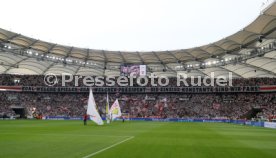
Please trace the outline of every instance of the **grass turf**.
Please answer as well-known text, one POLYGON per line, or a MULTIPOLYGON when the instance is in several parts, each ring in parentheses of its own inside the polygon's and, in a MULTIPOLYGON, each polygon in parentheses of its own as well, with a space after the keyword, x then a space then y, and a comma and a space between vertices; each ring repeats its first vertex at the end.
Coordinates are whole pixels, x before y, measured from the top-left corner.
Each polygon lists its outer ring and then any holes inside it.
POLYGON ((116 122, 109 125, 97 126, 89 122, 87 126, 83 126, 81 121, 52 121, 30 120, 16 120, 12 121, 0 121, 0 158, 15 158, 19 157, 24 158, 36 157, 45 158, 81 158, 111 146, 112 147, 91 157, 100 158, 158 158, 248 158, 269 158, 276 157, 276 130, 263 128, 245 126, 220 123, 172 123, 150 122, 116 122))

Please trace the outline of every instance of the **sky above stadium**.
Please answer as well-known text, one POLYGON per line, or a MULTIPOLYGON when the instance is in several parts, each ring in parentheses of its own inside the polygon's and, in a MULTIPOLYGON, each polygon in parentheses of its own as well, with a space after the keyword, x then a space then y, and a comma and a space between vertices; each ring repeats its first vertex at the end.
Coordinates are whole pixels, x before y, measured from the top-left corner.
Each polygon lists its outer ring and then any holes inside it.
POLYGON ((171 50, 189 48, 203 45, 217 41, 239 31, 253 21, 259 15, 263 5, 268 0, 23 0, 6 0, 1 2, 0 15, 1 13, 0 27, 4 29, 49 42, 72 46, 95 49, 113 50, 120 51, 148 51, 171 50))

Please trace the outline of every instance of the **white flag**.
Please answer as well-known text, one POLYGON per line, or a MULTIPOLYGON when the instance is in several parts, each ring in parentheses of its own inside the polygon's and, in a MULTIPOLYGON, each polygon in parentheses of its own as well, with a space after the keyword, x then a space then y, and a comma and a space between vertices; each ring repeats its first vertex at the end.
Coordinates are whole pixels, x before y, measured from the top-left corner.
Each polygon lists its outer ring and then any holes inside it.
POLYGON ((111 119, 113 120, 118 117, 122 116, 121 111, 118 100, 117 98, 116 100, 111 107, 110 110, 111 119))
POLYGON ((99 125, 103 125, 104 124, 103 121, 98 112, 96 109, 96 104, 93 96, 92 89, 91 87, 90 90, 88 102, 87 113, 92 121, 93 121, 97 124, 99 125))

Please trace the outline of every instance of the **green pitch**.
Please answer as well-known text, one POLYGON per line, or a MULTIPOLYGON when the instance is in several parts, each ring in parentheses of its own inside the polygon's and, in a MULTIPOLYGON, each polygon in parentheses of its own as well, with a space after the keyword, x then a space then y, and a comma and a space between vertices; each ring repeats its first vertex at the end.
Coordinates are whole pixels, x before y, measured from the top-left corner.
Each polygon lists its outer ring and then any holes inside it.
POLYGON ((86 158, 90 157, 101 158, 269 158, 276 157, 276 130, 270 129, 219 123, 170 123, 148 122, 116 122, 109 125, 97 126, 88 121, 88 126, 83 126, 81 121, 45 121, 31 120, 18 121, 0 121, 0 157, 3 158, 67 158, 86 158))

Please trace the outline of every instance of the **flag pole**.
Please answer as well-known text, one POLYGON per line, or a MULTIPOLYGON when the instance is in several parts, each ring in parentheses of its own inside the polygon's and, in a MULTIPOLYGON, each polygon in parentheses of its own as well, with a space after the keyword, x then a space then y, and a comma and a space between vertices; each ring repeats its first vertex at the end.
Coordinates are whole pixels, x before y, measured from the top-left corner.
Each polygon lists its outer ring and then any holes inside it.
POLYGON ((106 121, 108 125, 110 123, 110 119, 109 112, 110 114, 109 109, 109 100, 108 93, 107 91, 106 104, 106 111, 105 109, 106 113, 106 121))

